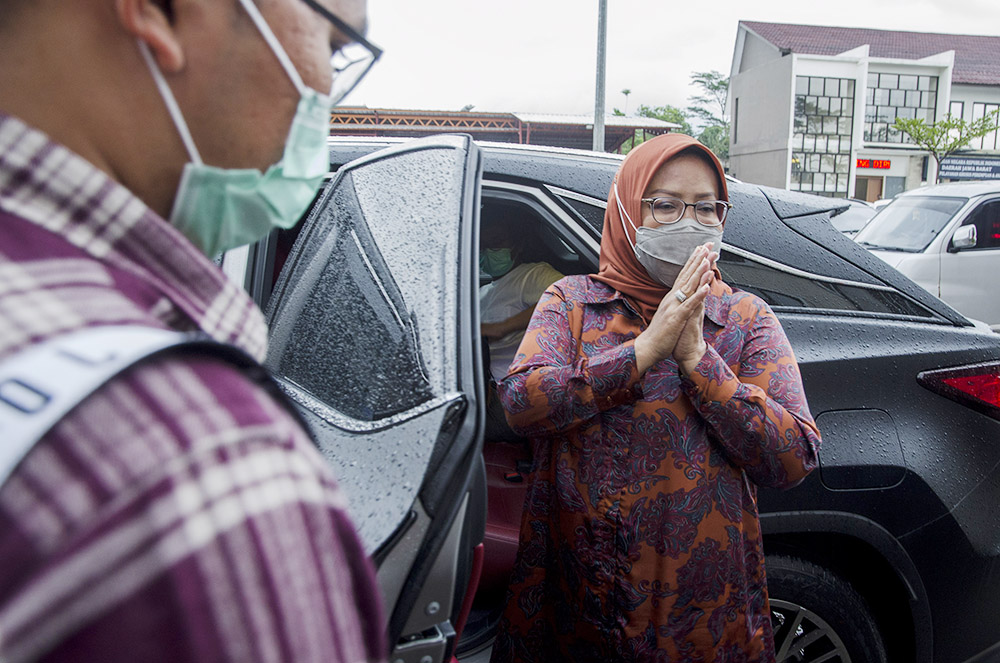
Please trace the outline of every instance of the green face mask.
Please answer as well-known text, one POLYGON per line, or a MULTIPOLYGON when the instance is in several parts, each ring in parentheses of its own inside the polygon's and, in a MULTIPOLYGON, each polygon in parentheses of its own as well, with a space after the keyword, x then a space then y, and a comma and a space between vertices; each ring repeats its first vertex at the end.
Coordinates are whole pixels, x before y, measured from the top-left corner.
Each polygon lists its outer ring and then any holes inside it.
POLYGON ((185 165, 169 221, 210 258, 232 248, 257 241, 274 228, 290 228, 297 222, 314 197, 329 169, 329 156, 326 141, 329 131, 330 98, 306 86, 284 50, 251 0, 239 0, 301 94, 281 160, 263 173, 256 169, 217 168, 203 163, 181 112, 170 89, 145 43, 140 41, 139 46, 192 161, 185 165))
POLYGON ((498 278, 510 271, 513 267, 513 260, 510 248, 501 248, 497 249, 485 249, 480 252, 480 269, 494 278, 498 278))

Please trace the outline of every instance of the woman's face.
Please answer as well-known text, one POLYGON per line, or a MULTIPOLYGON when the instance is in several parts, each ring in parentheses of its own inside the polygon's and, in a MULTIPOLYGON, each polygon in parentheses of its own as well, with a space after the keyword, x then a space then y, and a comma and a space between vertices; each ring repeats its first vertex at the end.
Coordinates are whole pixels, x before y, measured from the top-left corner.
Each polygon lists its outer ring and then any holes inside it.
MULTIPOLYGON (((647 198, 668 196, 678 198, 687 203, 694 203, 704 200, 719 200, 716 171, 700 157, 690 154, 682 154, 666 162, 653 176, 642 197, 647 198)), ((642 213, 642 225, 646 227, 661 227, 653 218, 651 205, 643 203, 641 207, 642 213)), ((685 207, 684 218, 694 219, 694 207, 685 207)))

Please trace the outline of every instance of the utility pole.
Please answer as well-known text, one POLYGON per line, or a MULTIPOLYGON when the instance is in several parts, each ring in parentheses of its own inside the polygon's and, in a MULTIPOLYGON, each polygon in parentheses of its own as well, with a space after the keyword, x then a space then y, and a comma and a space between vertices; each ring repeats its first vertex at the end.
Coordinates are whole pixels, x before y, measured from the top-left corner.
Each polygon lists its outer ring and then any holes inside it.
POLYGON ((607 7, 607 0, 599 0, 599 11, 597 57, 596 85, 595 102, 595 115, 593 129, 593 150, 603 152, 605 148, 605 77, 606 55, 607 7))

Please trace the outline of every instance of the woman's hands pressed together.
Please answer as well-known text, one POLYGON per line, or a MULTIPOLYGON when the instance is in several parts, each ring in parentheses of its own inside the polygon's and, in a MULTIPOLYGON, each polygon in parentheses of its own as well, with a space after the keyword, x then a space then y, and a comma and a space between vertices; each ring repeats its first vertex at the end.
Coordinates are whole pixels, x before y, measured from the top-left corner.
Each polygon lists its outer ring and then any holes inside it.
POLYGON ((660 360, 673 355, 682 371, 687 375, 695 368, 707 349, 703 336, 704 302, 715 276, 713 270, 718 254, 712 251, 712 243, 707 243, 696 248, 678 275, 671 290, 664 296, 646 329, 636 337, 634 345, 638 371, 640 375, 660 360))

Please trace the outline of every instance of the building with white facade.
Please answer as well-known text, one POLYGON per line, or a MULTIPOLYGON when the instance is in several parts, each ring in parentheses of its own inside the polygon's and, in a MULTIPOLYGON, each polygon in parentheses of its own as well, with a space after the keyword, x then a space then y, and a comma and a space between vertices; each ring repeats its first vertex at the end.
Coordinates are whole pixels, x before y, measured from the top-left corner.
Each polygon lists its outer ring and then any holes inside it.
MULTIPOLYGON (((878 200, 935 180, 935 162, 892 127, 896 117, 921 118, 932 124, 950 113, 970 121, 1000 107, 1000 37, 922 33, 740 21, 730 76, 730 171, 737 179, 823 195, 878 200)), ((942 164, 941 180, 1000 178, 1000 132, 994 130, 942 164)))

